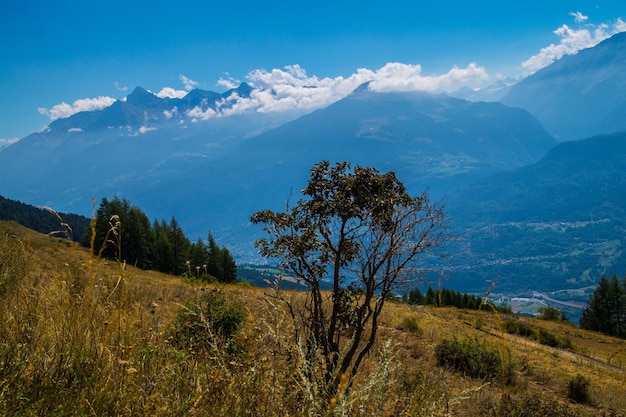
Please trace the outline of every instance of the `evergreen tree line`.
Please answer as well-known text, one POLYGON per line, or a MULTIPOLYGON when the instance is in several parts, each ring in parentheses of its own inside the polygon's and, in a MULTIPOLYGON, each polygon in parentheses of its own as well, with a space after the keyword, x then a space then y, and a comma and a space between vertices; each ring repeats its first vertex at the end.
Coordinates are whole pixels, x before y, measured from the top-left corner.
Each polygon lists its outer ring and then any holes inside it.
POLYGON ((609 279, 603 275, 600 280, 589 299, 580 321, 580 327, 584 329, 597 331, 608 335, 622 338, 626 338, 626 276, 621 282, 615 274, 609 279))
POLYGON ((15 221, 23 226, 41 233, 50 234, 58 237, 70 239, 76 241, 80 241, 90 228, 90 220, 86 217, 74 214, 62 213, 58 213, 23 203, 19 201, 8 199, 0 196, 0 220, 11 221, 15 221), (60 223, 70 226, 69 230, 60 223))
MULTIPOLYGON (((477 296, 467 294, 445 288, 442 290, 429 287, 425 295, 417 288, 403 294, 402 301, 413 305, 430 305, 438 307, 456 307, 462 309, 478 310, 481 306, 482 298, 477 296)), ((492 307, 498 309, 500 308, 492 307)))
MULTIPOLYGON (((94 254, 107 258, 122 261, 140 268, 154 270, 175 275, 186 275, 207 281, 232 282, 236 280, 237 272, 236 263, 227 249, 218 245, 209 231, 206 244, 200 237, 194 244, 187 238, 178 222, 173 216, 169 222, 165 220, 151 222, 143 211, 126 200, 116 197, 111 200, 103 197, 95 217, 95 233, 93 245, 94 254)), ((91 231, 83 237, 82 244, 90 248, 92 235, 91 231)))

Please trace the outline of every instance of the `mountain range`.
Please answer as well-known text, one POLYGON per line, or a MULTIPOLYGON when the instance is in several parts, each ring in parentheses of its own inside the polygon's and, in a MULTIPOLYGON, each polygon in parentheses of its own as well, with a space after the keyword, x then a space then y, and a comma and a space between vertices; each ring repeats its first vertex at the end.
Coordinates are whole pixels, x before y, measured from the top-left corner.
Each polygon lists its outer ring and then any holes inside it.
POLYGON ((617 34, 594 47, 583 50, 575 55, 567 55, 513 86, 504 96, 501 101, 506 105, 524 108, 540 120, 544 127, 559 141, 582 139, 596 135, 626 130, 626 76, 624 72, 626 65, 626 32, 617 34))
MULTIPOLYGON (((312 166, 321 160, 350 161, 354 165, 372 166, 382 171, 394 170, 413 195, 427 188, 433 198, 445 204, 453 229, 462 238, 449 259, 450 287, 483 292, 497 275, 501 289, 511 292, 533 288, 548 291, 594 285, 602 273, 625 273, 626 261, 623 249, 626 167, 625 158, 626 132, 626 34, 618 34, 594 47, 564 58, 511 87, 507 82, 493 88, 502 98, 501 102, 471 101, 442 94, 373 92, 366 83, 341 100, 310 113, 249 113, 225 116, 240 97, 250 97, 254 89, 245 83, 222 94, 195 89, 180 99, 161 98, 138 86, 131 95, 102 110, 80 113, 51 123, 47 130, 30 135, 0 152, 0 196, 89 216, 92 198, 124 196, 154 218, 176 217, 189 236, 206 236, 208 229, 242 262, 259 262, 252 243, 262 232, 249 224, 249 216, 260 209, 284 210, 287 199, 297 199, 312 166)), ((466 92, 466 98, 487 97, 466 92)))
POLYGON ((0 189, 2 194, 28 202, 42 202, 49 206, 62 207, 84 214, 92 195, 104 196, 116 193, 125 194, 127 189, 151 183, 194 167, 195 163, 216 158, 225 150, 244 140, 294 117, 294 113, 280 113, 264 115, 252 113, 244 116, 214 117, 208 122, 202 120, 229 107, 235 97, 248 97, 250 86, 243 84, 222 94, 195 89, 181 99, 161 98, 138 86, 125 100, 119 100, 105 109, 78 113, 67 118, 54 121, 44 131, 31 134, 0 152, 0 189))

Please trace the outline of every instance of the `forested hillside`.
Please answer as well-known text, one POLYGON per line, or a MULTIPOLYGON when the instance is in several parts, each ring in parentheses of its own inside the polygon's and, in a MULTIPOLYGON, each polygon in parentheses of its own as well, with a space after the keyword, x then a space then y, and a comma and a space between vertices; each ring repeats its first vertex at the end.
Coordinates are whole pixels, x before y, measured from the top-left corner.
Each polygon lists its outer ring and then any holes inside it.
POLYGON ((208 233, 206 241, 199 237, 194 243, 187 237, 176 219, 150 221, 145 213, 138 207, 133 205, 126 199, 115 197, 111 200, 103 198, 96 213, 95 235, 92 243, 91 220, 83 216, 64 213, 58 213, 51 208, 41 208, 5 198, 0 196, 0 220, 14 221, 30 229, 53 236, 80 242, 86 247, 92 247, 95 254, 107 258, 129 263, 143 269, 151 269, 175 275, 184 275, 208 281, 231 282, 237 280, 237 266, 228 249, 218 245, 212 234, 208 233))
POLYGON ((49 233, 68 238, 75 241, 80 241, 83 237, 90 227, 90 219, 80 215, 64 213, 56 213, 52 208, 41 208, 26 204, 19 201, 8 199, 0 196, 0 220, 13 221, 33 230, 43 233, 49 233))

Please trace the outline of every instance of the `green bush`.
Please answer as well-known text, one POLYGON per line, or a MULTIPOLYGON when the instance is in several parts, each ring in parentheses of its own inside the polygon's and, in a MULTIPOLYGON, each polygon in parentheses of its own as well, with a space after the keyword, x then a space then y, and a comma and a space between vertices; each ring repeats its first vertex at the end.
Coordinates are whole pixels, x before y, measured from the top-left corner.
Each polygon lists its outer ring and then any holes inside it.
POLYGON ((456 338, 442 340, 435 348, 437 360, 439 366, 451 368, 470 377, 488 380, 493 380, 504 376, 502 370, 502 362, 500 353, 489 349, 485 343, 474 339, 460 339, 456 338))
POLYGON ((560 343, 557 337, 551 333, 543 329, 540 329, 539 332, 538 336, 538 340, 541 344, 553 347, 560 347, 560 343))
POLYGON ((563 338, 561 339, 549 332, 543 329, 539 329, 538 338, 539 343, 552 347, 558 348, 569 349, 573 349, 572 341, 568 338, 563 338))
POLYGON ((173 337, 175 345, 180 348, 188 349, 194 351, 207 350, 216 345, 229 346, 233 337, 239 329, 244 319, 244 313, 242 305, 237 302, 227 300, 221 291, 215 290, 205 293, 198 301, 194 300, 188 301, 178 314, 175 324, 175 328, 173 337))
POLYGON ((537 310, 539 311, 541 320, 554 321, 565 321, 565 315, 559 310, 553 307, 542 307, 537 310))
POLYGON ((503 323, 503 328, 505 332, 510 334, 517 335, 527 338, 532 339, 536 339, 537 336, 534 330, 526 324, 520 321, 514 320, 508 320, 503 323))
POLYGON ((398 326, 400 330, 403 330, 412 333, 421 335, 422 331, 419 325, 417 317, 412 315, 410 316, 404 316, 401 321, 400 325, 398 326))
POLYGON ((576 403, 585 404, 591 404, 591 399, 589 390, 591 382, 588 378, 581 375, 578 375, 569 381, 567 386, 568 394, 568 398, 572 401, 576 403))

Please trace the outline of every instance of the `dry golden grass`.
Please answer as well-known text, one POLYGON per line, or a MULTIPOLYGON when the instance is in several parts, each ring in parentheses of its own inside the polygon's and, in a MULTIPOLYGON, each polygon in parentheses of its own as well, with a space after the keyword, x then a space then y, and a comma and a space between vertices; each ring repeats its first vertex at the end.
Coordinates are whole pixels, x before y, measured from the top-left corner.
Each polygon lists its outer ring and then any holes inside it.
MULTIPOLYGON (((105 415, 204 416, 219 415, 262 416, 311 415, 497 416, 514 415, 506 408, 518 400, 527 405, 527 416, 560 406, 571 415, 622 415, 626 407, 626 341, 587 332, 567 324, 450 308, 411 307, 397 302, 388 302, 382 318, 378 343, 349 390, 343 388, 340 397, 324 401, 311 378, 317 368, 303 356, 302 349, 293 342, 292 324, 280 301, 267 295, 270 291, 245 285, 219 286, 228 299, 242 303, 246 315, 243 326, 228 351, 216 343, 203 350, 177 347, 173 332, 178 315, 185 303, 216 289, 173 277, 91 257, 90 252, 72 243, 27 230, 13 223, 0 223, 0 252, 10 247, 25 255, 11 258, 13 270, 20 271, 18 280, 3 296, 0 315, 0 415, 105 415), (503 364, 513 366, 516 380, 511 385, 468 378, 436 365, 435 345, 452 336, 481 340, 502 354, 503 364), (502 330, 503 321, 516 318, 572 342, 573 350, 555 349, 526 338, 509 335, 502 330), (579 374, 589 378, 593 405, 568 404, 567 383, 579 374)), ((286 293, 296 301, 302 294, 286 293)))

